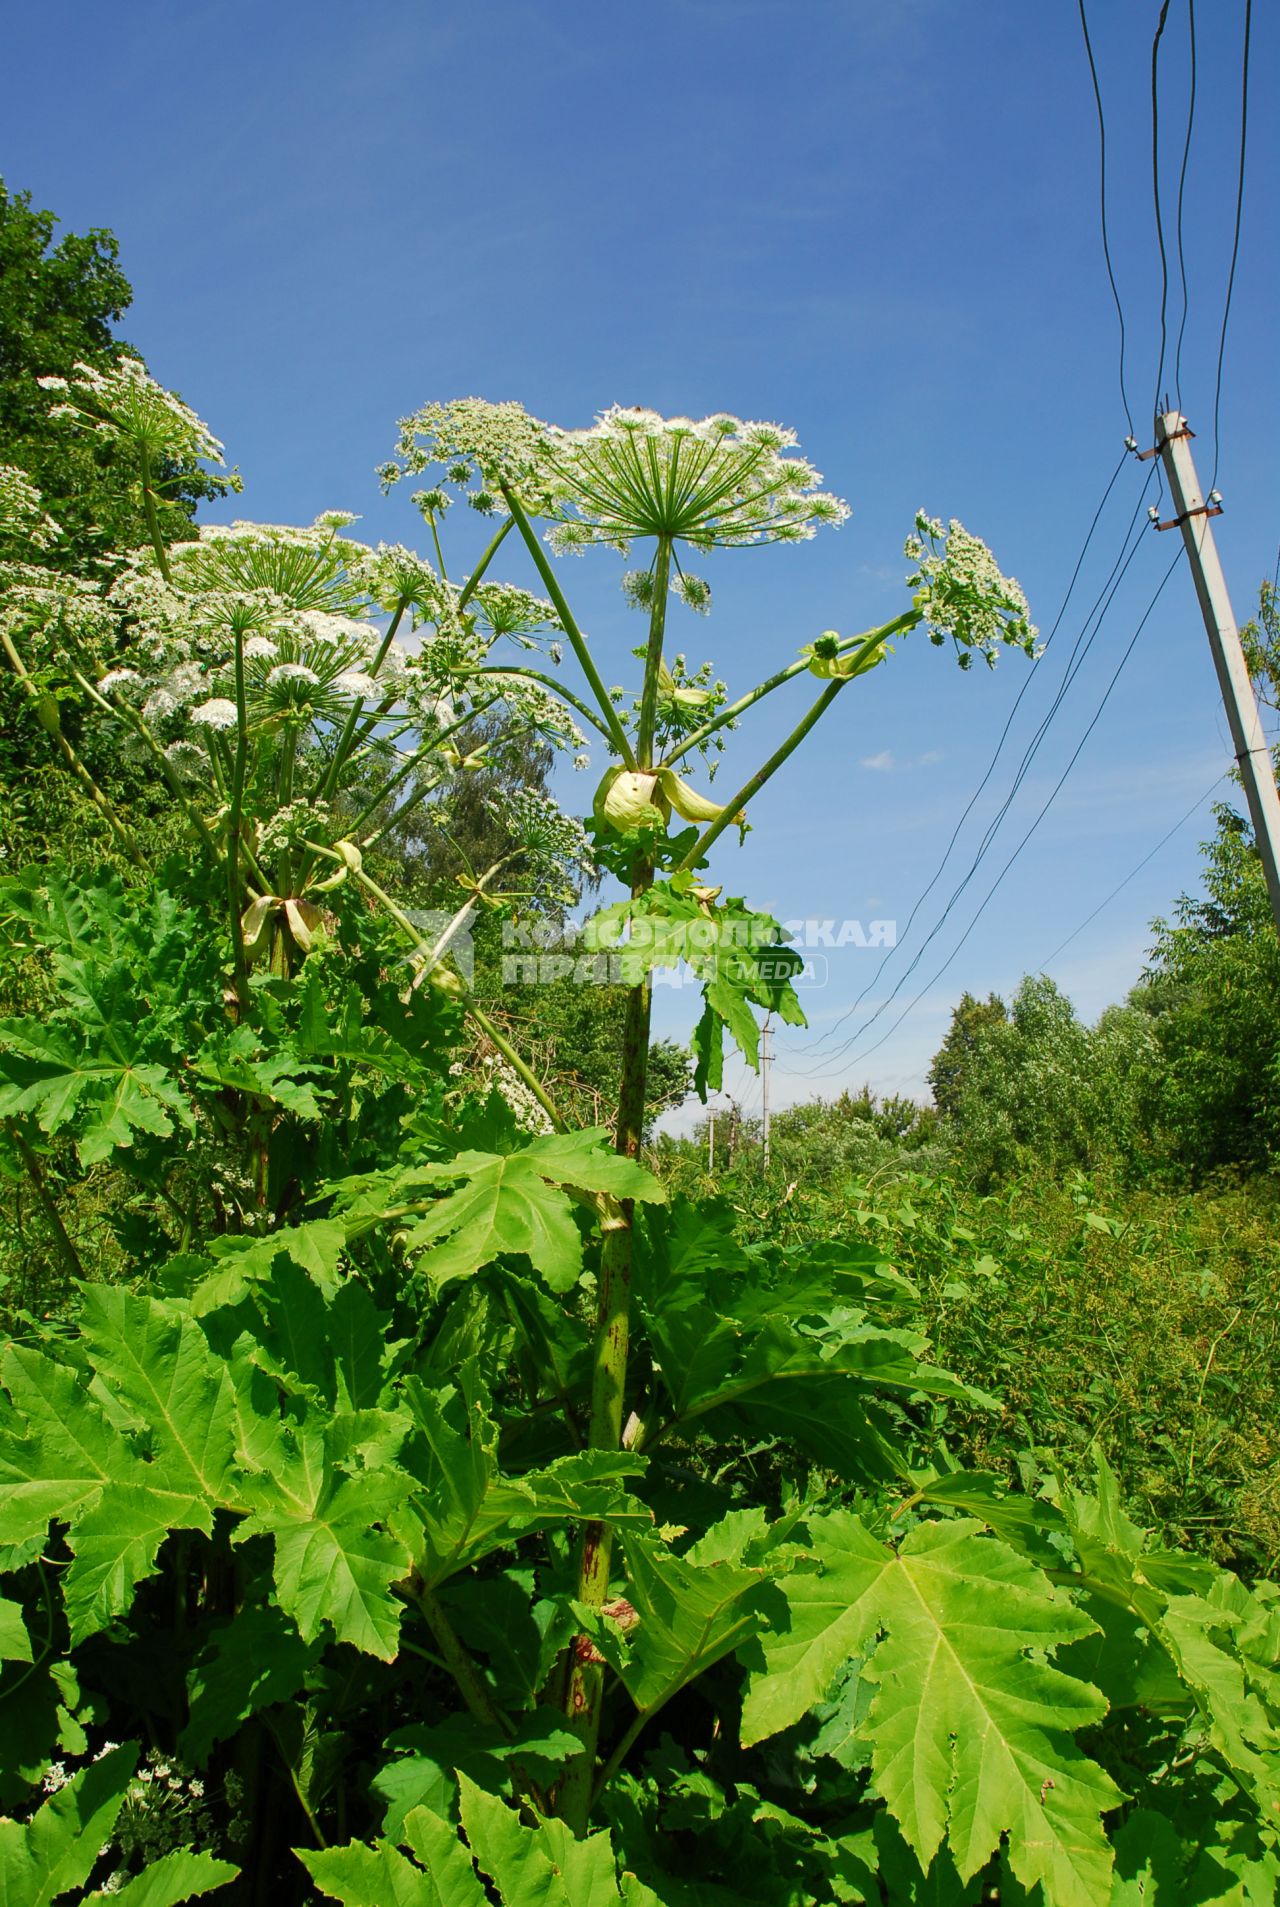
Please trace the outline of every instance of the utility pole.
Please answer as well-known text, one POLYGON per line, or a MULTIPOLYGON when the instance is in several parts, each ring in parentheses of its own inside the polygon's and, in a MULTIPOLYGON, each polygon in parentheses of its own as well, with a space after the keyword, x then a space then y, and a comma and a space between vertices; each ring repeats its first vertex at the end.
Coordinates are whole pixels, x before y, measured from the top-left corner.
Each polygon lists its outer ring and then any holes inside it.
POLYGON ((763 1169, 766 1178, 770 1167, 770 1140, 771 1124, 769 1091, 770 1067, 773 1056, 770 1048, 771 1026, 771 1015, 767 1015, 762 1028, 760 1057, 761 1063, 762 1121, 763 1169))
POLYGON ((1280 807, 1271 752, 1266 742, 1210 522, 1222 510, 1216 491, 1207 500, 1202 496, 1190 446, 1192 434, 1182 414, 1172 409, 1157 418, 1157 446, 1168 480, 1176 515, 1165 522, 1155 518, 1158 530, 1181 529, 1219 680, 1276 925, 1280 932, 1280 807))
POLYGON ((715 1110, 710 1108, 708 1118, 708 1176, 713 1175, 715 1158, 715 1110))

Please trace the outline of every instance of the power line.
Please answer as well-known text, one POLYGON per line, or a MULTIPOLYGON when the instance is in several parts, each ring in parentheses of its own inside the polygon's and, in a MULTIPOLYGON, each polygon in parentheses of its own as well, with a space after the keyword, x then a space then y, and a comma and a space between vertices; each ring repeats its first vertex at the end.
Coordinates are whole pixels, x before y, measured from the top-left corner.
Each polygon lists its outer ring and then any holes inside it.
MULTIPOLYGON (((1118 590, 1140 546, 1141 534, 1124 555, 1135 527, 1150 480, 1149 473, 1122 541, 1120 552, 1074 643, 1062 682, 1023 755, 1012 784, 985 833, 972 860, 930 932, 884 1000, 837 1050, 822 1056, 818 1070, 853 1046, 897 997, 967 889, 990 848, 1063 701, 1085 661, 1118 590)), ((815 1042, 799 1051, 814 1053, 857 1009, 886 965, 883 961, 875 976, 849 1009, 815 1042)))
MULTIPOLYGON (((990 901, 1038 828, 1065 782, 1106 707, 1115 686, 1181 555, 1179 550, 1174 556, 1123 653, 1097 709, 1049 796, 988 890, 964 933, 945 960, 879 1039, 848 1061, 850 1065, 866 1059, 886 1042, 953 963, 977 925, 990 901)), ((806 1075, 812 1078, 826 1075, 814 1071, 806 1075)))
POLYGON ((1240 242, 1246 159, 1252 0, 1245 0, 1242 67, 1239 159, 1233 242, 1218 352, 1214 404, 1214 457, 1210 491, 1216 488, 1219 463, 1220 437, 1220 407, 1225 346, 1240 242))
POLYGON ((1177 408, 1182 409, 1181 380, 1181 360, 1184 336, 1189 315, 1189 300, 1184 247, 1183 218, 1184 198, 1196 105, 1197 59, 1195 17, 1195 0, 1188 0, 1189 56, 1190 83, 1187 122, 1179 180, 1176 220, 1176 242, 1182 299, 1182 307, 1175 352, 1175 389, 1177 408))
POLYGON ((1204 792, 1143 858, 1041 964, 1038 971, 1045 971, 1058 957, 1136 877, 1186 823, 1198 812, 1229 771, 1223 770, 1204 792))
POLYGON ((1171 0, 1163 0, 1152 45, 1151 76, 1152 169, 1156 233, 1161 266, 1160 347, 1153 410, 1158 413, 1162 408, 1161 393, 1167 337, 1168 265, 1160 200, 1159 177, 1159 124, 1158 69, 1159 52, 1171 0))
POLYGON ((1102 243, 1107 274, 1117 314, 1119 329, 1119 385, 1129 436, 1134 434, 1133 419, 1127 395, 1125 371, 1126 330, 1124 314, 1113 268, 1108 237, 1106 183, 1106 124, 1099 81, 1090 38, 1084 0, 1078 0, 1080 18, 1095 100, 1099 131, 1100 163, 1100 206, 1102 243))
POLYGON ((1035 675, 1039 662, 1050 648, 1070 601, 1083 564, 1104 509, 1128 456, 1126 450, 1115 468, 1096 509, 1074 567, 1063 599, 1036 663, 1025 675, 982 778, 970 797, 954 828, 943 854, 928 882, 917 898, 901 934, 890 951, 881 961, 874 975, 846 1011, 813 1043, 800 1051, 815 1050, 857 1011, 879 978, 896 948, 908 941, 911 928, 924 903, 944 872, 964 825, 991 779, 1023 699, 1035 675))

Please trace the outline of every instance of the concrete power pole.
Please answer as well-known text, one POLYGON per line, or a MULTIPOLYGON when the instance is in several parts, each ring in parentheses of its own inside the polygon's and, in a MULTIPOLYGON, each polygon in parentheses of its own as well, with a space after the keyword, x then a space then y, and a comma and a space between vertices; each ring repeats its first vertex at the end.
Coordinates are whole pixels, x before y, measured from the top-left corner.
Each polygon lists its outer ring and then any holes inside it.
POLYGON ((715 1110, 709 1110, 708 1123, 708 1176, 713 1175, 715 1159, 715 1110))
POLYGON ((761 1067, 762 1123, 763 1170, 766 1177, 770 1167, 770 1151, 771 1121, 769 1092, 770 1078, 770 1067, 773 1056, 770 1048, 771 1028, 771 1016, 767 1016, 762 1028, 760 1057, 761 1067))
POLYGON ((1171 491, 1175 516, 1156 525, 1160 531, 1180 527, 1213 656, 1276 924, 1280 932, 1280 804, 1271 752, 1266 742, 1209 519, 1221 511, 1216 491, 1206 501, 1201 493, 1190 446, 1191 433, 1181 413, 1170 410, 1157 418, 1157 444, 1171 491))

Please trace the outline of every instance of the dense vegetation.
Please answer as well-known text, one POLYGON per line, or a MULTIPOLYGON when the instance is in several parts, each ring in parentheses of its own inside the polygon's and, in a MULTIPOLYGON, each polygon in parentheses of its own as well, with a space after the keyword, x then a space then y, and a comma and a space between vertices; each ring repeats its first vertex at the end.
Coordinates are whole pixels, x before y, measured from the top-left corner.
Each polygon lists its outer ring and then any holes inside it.
MULTIPOLYGON (((1266 1101, 1240 1115, 1241 1057, 1275 1008, 1247 841, 1225 821, 1207 902, 1161 933, 1145 999, 1091 1031, 1045 983, 962 1013, 938 1065, 939 1113, 863 1095, 780 1119, 772 1173, 751 1170, 749 1131, 712 1185, 695 1146, 645 1143, 657 1110, 686 1089, 684 1060, 649 1040, 650 974, 683 961, 704 989, 691 1060, 696 1090, 718 1086, 726 1035, 754 1062, 760 1011, 800 1016, 778 924, 712 882, 724 837, 851 686, 914 630, 970 659, 1035 646, 1022 593, 957 521, 916 520, 901 614, 857 635, 825 631, 740 695, 672 653, 667 620, 710 601, 689 563, 705 548, 802 541, 844 513, 777 427, 616 411, 575 432, 478 400, 428 406, 404 422, 386 482, 414 473, 434 559, 355 539, 339 513, 304 527, 183 527, 174 485, 216 486, 221 447, 182 403, 99 336, 100 352, 42 368, 48 462, 13 455, 0 474, 0 625, 17 737, 5 780, 57 775, 58 798, 13 831, 0 899, 0 1153, 7 1189, 0 1399, 0 1869, 5 1900, 309 1902, 443 1907, 877 1903, 1251 1903, 1275 1898, 1280 1693, 1272 1496, 1274 1257, 1257 1198, 1221 1181, 1268 1165, 1266 1101), (623 584, 645 624, 636 682, 611 688, 562 590, 559 550, 594 543, 641 554, 623 584), (140 535, 92 566, 38 483, 68 431, 140 535), (787 683, 809 683, 810 708, 725 803, 694 785, 728 727, 787 683), (556 979, 515 1012, 484 956, 500 922, 535 925, 556 979), (548 763, 589 738, 599 757, 586 828, 548 794, 548 763), (493 531, 462 586, 445 574, 446 511, 463 496, 493 531), (560 950, 572 897, 610 882, 572 958, 560 950), (1238 1039, 1207 1027, 1229 969, 1238 1039)), ((100 234, 76 258, 91 280, 114 255, 100 234)))

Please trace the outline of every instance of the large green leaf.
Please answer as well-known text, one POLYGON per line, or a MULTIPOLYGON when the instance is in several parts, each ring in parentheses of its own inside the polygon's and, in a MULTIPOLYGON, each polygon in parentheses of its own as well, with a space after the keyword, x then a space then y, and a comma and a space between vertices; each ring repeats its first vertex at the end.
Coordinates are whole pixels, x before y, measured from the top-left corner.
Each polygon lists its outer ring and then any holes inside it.
POLYGON ((1094 1907, 1109 1894, 1111 1857, 1099 1816, 1122 1798, 1107 1776, 1076 1749, 1071 1732, 1099 1720, 1106 1706, 1096 1690, 1051 1666, 1045 1654, 1089 1631, 1089 1619, 1033 1565, 969 1522, 921 1525, 895 1551, 879 1543, 853 1515, 835 1511, 810 1523, 820 1573, 793 1572, 783 1584, 791 1613, 791 1627, 759 1638, 760 1663, 743 1706, 743 1740, 754 1742, 790 1724, 823 1695, 844 1660, 868 1654, 864 1673, 877 1688, 866 1721, 874 1781, 926 1869, 945 1836, 962 1879, 977 1873, 1007 1833, 1012 1871, 1029 1888, 1041 1883, 1052 1907, 1094 1907))
POLYGON ((761 1600, 771 1575, 764 1566, 745 1567, 727 1560, 682 1558, 642 1534, 623 1532, 628 1606, 615 1616, 578 1609, 579 1616, 606 1653, 639 1710, 653 1714, 688 1683, 756 1634, 762 1622, 761 1600))
POLYGON ((7 1907, 45 1907, 86 1881, 111 1833, 137 1760, 136 1742, 112 1749, 81 1770, 44 1802, 27 1824, 0 1818, 0 1901, 7 1907))
POLYGON ((0 1597, 0 1661, 17 1661, 30 1663, 32 1659, 31 1641, 20 1604, 0 1597))
POLYGON ((146 1434, 151 1454, 170 1476, 196 1496, 218 1501, 226 1498, 233 1474, 234 1426, 223 1370, 198 1323, 172 1304, 113 1286, 88 1286, 82 1293, 82 1330, 98 1374, 146 1434))
POLYGON ((180 1907, 180 1903, 216 1891, 239 1875, 239 1868, 206 1852, 182 1849, 168 1853, 150 1862, 145 1871, 111 1892, 97 1892, 88 1897, 90 1901, 110 1902, 111 1907, 180 1907))
POLYGON ((1121 1639, 1115 1619, 1107 1617, 1108 1638, 1116 1645, 1102 1664, 1120 1677, 1119 1698, 1127 1699, 1131 1685, 1149 1691, 1159 1685, 1158 1664, 1142 1658, 1150 1654, 1143 1631, 1157 1643, 1176 1672, 1187 1700, 1197 1706, 1210 1740, 1222 1760, 1268 1818, 1280 1816, 1280 1638, 1272 1611, 1235 1579, 1201 1558, 1154 1549, 1148 1534, 1124 1514, 1114 1473, 1099 1455, 1095 1492, 1066 1489, 1061 1504, 1081 1566, 1081 1582, 1099 1600, 1118 1604, 1134 1615, 1127 1661, 1120 1653, 1121 1639))
POLYGON ((518 1814, 502 1800, 479 1789, 464 1773, 459 1779, 462 1824, 478 1867, 493 1880, 505 1907, 617 1907, 619 1896, 615 1860, 607 1831, 577 1840, 561 1821, 548 1817, 526 1828, 518 1814))
POLYGON ((450 1824, 421 1806, 409 1812, 400 1835, 422 1866, 417 1866, 386 1839, 371 1848, 357 1843, 320 1852, 298 1850, 298 1856, 322 1892, 350 1907, 488 1907, 488 1896, 475 1872, 470 1856, 450 1824))
POLYGON ((546 1707, 515 1718, 511 1731, 478 1723, 470 1715, 456 1716, 433 1727, 413 1726, 398 1730, 387 1739, 387 1749, 409 1751, 386 1763, 371 1784, 372 1792, 387 1805, 382 1830, 389 1839, 399 1839, 406 1817, 415 1807, 424 1806, 447 1818, 454 1809, 457 1775, 461 1771, 493 1793, 511 1782, 513 1767, 521 1780, 529 1775, 548 1786, 566 1762, 581 1753, 581 1737, 569 1731, 558 1710, 546 1707))
POLYGON ((33 1116, 43 1131, 53 1136, 71 1127, 82 1163, 87 1167, 107 1159, 118 1148, 131 1148, 139 1134, 162 1138, 172 1134, 176 1120, 189 1127, 194 1123, 189 1104, 166 1066, 142 1059, 134 1040, 118 1035, 110 1045, 88 1046, 59 1028, 13 1019, 0 1022, 0 1117, 33 1116))
POLYGON ((410 1553, 386 1525, 412 1491, 412 1479, 392 1465, 346 1475, 334 1458, 346 1458, 350 1418, 336 1418, 321 1426, 279 1424, 272 1446, 259 1450, 265 1465, 241 1484, 241 1500, 250 1513, 236 1531, 237 1542, 262 1533, 274 1537, 274 1577, 279 1601, 306 1643, 315 1638, 324 1622, 332 1626, 337 1639, 389 1662, 397 1653, 402 1606, 390 1587, 409 1573, 410 1553))
POLYGON ((414 1415, 418 1435, 405 1448, 403 1463, 426 1488, 396 1523, 415 1551, 415 1569, 425 1587, 435 1587, 496 1548, 534 1530, 590 1520, 644 1527, 652 1523, 651 1512, 625 1488, 628 1480, 644 1473, 645 1459, 627 1453, 584 1450, 517 1478, 502 1475, 497 1462, 497 1430, 477 1403, 455 1386, 432 1391, 415 1379, 407 1379, 402 1392, 414 1415))
POLYGON ((509 1153, 464 1152, 446 1163, 417 1165, 367 1187, 355 1179, 338 1188, 340 1205, 357 1231, 393 1214, 404 1228, 405 1245, 424 1254, 422 1263, 435 1287, 469 1275, 504 1254, 524 1255, 553 1291, 570 1290, 582 1273, 582 1239, 575 1216, 575 1201, 564 1188, 642 1201, 662 1201, 666 1191, 648 1172, 610 1150, 600 1129, 538 1138, 509 1153), (428 1200, 424 1194, 448 1186, 456 1187, 428 1200))
POLYGON ((306 1063, 287 1043, 264 1051, 262 1039, 250 1026, 241 1025, 229 1032, 220 1031, 210 1037, 192 1062, 193 1073, 204 1082, 267 1102, 306 1121, 318 1121, 323 1114, 310 1077, 318 1068, 306 1063))
POLYGON ((792 982, 804 965, 801 955, 781 944, 781 926, 772 916, 749 909, 740 898, 701 899, 690 877, 655 882, 644 894, 604 908, 586 924, 584 945, 608 952, 621 963, 623 977, 633 984, 657 968, 689 967, 703 983, 704 1011, 694 1038, 696 1088, 703 1098, 723 1084, 723 1032, 727 1029, 750 1066, 759 1067, 759 1030, 753 1006, 772 1012, 790 1024, 804 1025, 804 1016, 792 982))
POLYGON ((306 1644, 285 1614, 274 1605, 248 1603, 229 1620, 213 1630, 187 1676, 189 1718, 180 1738, 181 1753, 190 1764, 203 1765, 216 1742, 231 1737, 247 1717, 270 1705, 294 1699, 319 1652, 317 1644, 306 1644))
POLYGON ((86 1387, 80 1374, 29 1347, 9 1346, 0 1362, 0 1373, 16 1411, 0 1428, 0 1542, 11 1546, 11 1565, 42 1549, 52 1520, 68 1524, 73 1559, 62 1580, 64 1606, 75 1641, 96 1630, 129 1607, 136 1583, 154 1570, 159 1548, 170 1528, 210 1528, 211 1512, 204 1494, 193 1488, 189 1470, 168 1461, 143 1462, 86 1387))
POLYGON ((798 1444, 823 1466, 853 1480, 902 1477, 906 1464, 876 1398, 936 1395, 982 1405, 982 1395, 926 1361, 927 1342, 917 1334, 880 1324, 866 1306, 867 1269, 860 1257, 823 1251, 809 1261, 742 1252, 724 1208, 677 1202, 670 1211, 645 1213, 637 1269, 637 1303, 672 1410, 665 1432, 698 1423, 717 1436, 778 1436, 798 1444))
MULTIPOLYGON (((156 1572, 160 1548, 172 1530, 193 1529, 209 1534, 211 1519, 208 1501, 178 1489, 165 1491, 142 1481, 109 1484, 94 1505, 78 1518, 67 1539, 75 1559, 63 1576, 63 1605, 74 1643, 103 1628, 131 1607, 138 1583, 156 1572)), ((156 1466, 135 1462, 134 1468, 140 1479, 156 1466)))

